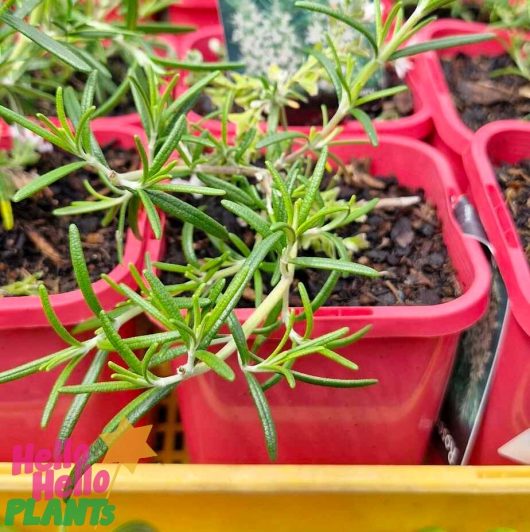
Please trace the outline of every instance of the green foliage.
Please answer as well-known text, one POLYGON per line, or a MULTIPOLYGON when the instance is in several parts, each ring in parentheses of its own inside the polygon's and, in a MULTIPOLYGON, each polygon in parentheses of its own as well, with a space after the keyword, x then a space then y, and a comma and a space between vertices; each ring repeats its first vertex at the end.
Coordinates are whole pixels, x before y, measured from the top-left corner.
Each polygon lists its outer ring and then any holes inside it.
POLYGON ((152 22, 146 19, 167 6, 168 2, 141 2, 138 8, 133 8, 138 2, 74 2, 59 0, 51 2, 43 0, 16 0, 12 8, 0 14, 0 100, 26 115, 36 112, 49 112, 54 93, 58 87, 73 83, 78 86, 87 82, 87 74, 96 69, 100 75, 95 93, 94 102, 101 107, 99 113, 106 114, 130 96, 129 73, 138 67, 155 69, 160 74, 165 73, 155 60, 161 52, 172 58, 172 49, 160 35, 164 33, 190 31, 191 27, 177 26, 170 28, 165 24, 152 22))
MULTIPOLYGON (((91 198, 57 210, 57 215, 104 211, 106 220, 117 216, 121 240, 126 220, 135 220, 142 205, 157 238, 163 233, 159 209, 181 221, 183 264, 147 263, 141 275, 132 264, 129 271, 138 284, 137 291, 106 276, 102 277, 123 300, 113 310, 104 310, 91 284, 78 230, 73 224, 70 229, 70 248, 75 277, 94 318, 72 334, 59 322, 44 288, 39 291, 49 323, 69 347, 0 374, 0 383, 63 366, 44 411, 43 424, 48 422, 61 393, 76 396, 60 431, 60 439, 69 437, 91 394, 138 390, 142 393, 108 423, 103 432, 114 431, 124 416, 133 423, 183 382, 210 371, 229 382, 240 376, 247 384, 263 427, 267 449, 272 460, 277 456, 276 432, 265 392, 283 379, 293 389, 299 381, 319 386, 354 388, 376 384, 375 379, 335 379, 298 372, 296 366, 303 357, 320 356, 354 373, 358 366, 340 351, 369 333, 369 326, 354 332, 345 327, 316 335, 314 323, 341 276, 361 275, 374 278, 385 274, 359 263, 358 256, 368 244, 363 234, 355 234, 355 225, 377 206, 377 202, 340 197, 338 183, 349 171, 346 162, 338 159, 332 150, 343 119, 351 114, 361 122, 371 143, 378 143, 372 122, 358 107, 370 97, 362 92, 386 61, 445 45, 448 41, 406 47, 404 43, 428 22, 433 11, 448 3, 444 0, 423 0, 408 20, 404 20, 401 6, 391 12, 390 22, 382 20, 379 1, 375 1, 375 22, 371 26, 312 2, 297 2, 299 7, 330 16, 359 34, 369 43, 362 69, 355 68, 354 56, 343 54, 331 35, 317 47, 290 82, 273 70, 270 79, 220 75, 219 70, 202 77, 186 93, 173 100, 172 93, 179 79, 176 73, 162 83, 158 62, 132 66, 127 78, 143 127, 143 136, 134 138, 142 168, 121 173, 110 167, 90 127, 98 111, 94 104, 103 74, 99 69, 88 77, 82 95, 58 86, 55 96, 56 122, 39 113, 39 125, 17 111, 0 105, 0 116, 73 155, 78 161, 36 178, 15 193, 13 200, 23 200, 71 172, 84 166, 96 170, 107 190, 104 195, 85 183, 91 198), (279 129, 285 108, 315 90, 319 76, 326 76, 339 98, 336 112, 307 136, 279 129), (229 92, 221 108, 222 135, 217 139, 199 125, 188 126, 185 116, 205 88, 218 86, 229 92), (192 196, 208 196, 247 229, 245 241, 226 227, 192 196), (164 331, 124 339, 119 329, 142 313, 161 324, 164 331), (298 281, 300 270, 320 270, 328 277, 317 292, 298 281), (227 130, 233 101, 244 109, 239 114, 240 135, 231 140, 227 130), (75 368, 87 356, 91 366, 80 383, 68 383, 75 368), (243 298, 254 300, 254 306, 240 323, 236 310, 243 298), (181 276, 176 284, 164 285, 154 270, 173 272, 181 276), (206 257, 199 255, 194 244, 197 232, 213 252, 206 257), (176 368, 172 375, 163 376, 159 368, 171 360, 176 368), (105 364, 113 371, 109 381, 101 381, 100 375, 105 364), (266 111, 268 131, 258 131, 258 122, 266 111), (299 293, 302 308, 294 309, 290 299, 299 293), (107 360, 109 351, 116 351, 121 363, 107 360), (76 338, 78 330, 91 331, 86 340, 76 338), (275 347, 266 351, 262 347, 268 339, 275 347)), ((133 0, 125 3, 127 9, 123 26, 110 26, 119 36, 142 30, 137 15, 141 6, 133 0)), ((101 458, 108 449, 100 438, 93 444, 86 467, 101 458)), ((103 37, 107 24, 101 27, 81 26, 76 34, 103 37)), ((389 94, 384 90, 371 95, 371 99, 389 94)), ((466 38, 476 42, 490 35, 466 38)))
MULTIPOLYGON (((494 76, 509 74, 520 76, 530 82, 530 44, 527 35, 530 30, 530 2, 521 1, 499 0, 500 1, 486 0, 485 4, 490 11, 490 18, 494 27, 504 28, 509 30, 508 39, 503 41, 509 54, 513 60, 514 66, 498 70, 493 73, 494 76)), ((530 85, 526 85, 520 89, 520 95, 530 98, 530 85)))
MULTIPOLYGON (((323 128, 312 133, 311 144, 317 145, 336 129, 337 125, 351 114, 362 124, 371 142, 376 145, 377 139, 370 119, 359 107, 368 101, 406 90, 405 86, 385 88, 381 66, 396 60, 428 50, 444 48, 451 45, 450 40, 440 39, 412 47, 403 47, 405 43, 426 24, 433 20, 432 14, 439 8, 451 2, 440 0, 424 2, 413 13, 409 20, 404 21, 403 6, 400 2, 383 18, 380 3, 375 2, 373 18, 362 14, 364 3, 352 0, 341 3, 341 8, 332 8, 319 2, 301 1, 294 3, 300 8, 314 13, 319 35, 325 34, 326 26, 331 32, 324 38, 315 39, 312 48, 308 49, 306 58, 294 71, 281 70, 277 64, 269 65, 266 73, 252 74, 233 71, 224 73, 213 80, 205 89, 216 109, 208 117, 230 122, 235 125, 238 137, 242 137, 250 128, 259 128, 261 122, 266 122, 266 140, 255 138, 257 149, 269 145, 269 139, 275 139, 279 127, 287 128, 290 124, 288 118, 289 111, 299 109, 312 98, 321 97, 326 103, 322 108, 323 128), (322 24, 319 17, 323 17, 328 24, 322 24), (233 104, 226 108, 227 101, 233 104)), ((201 65, 200 52, 192 50, 188 61, 196 65, 201 65)), ((493 37, 488 34, 469 36, 469 42, 479 42, 493 37)), ((458 36, 457 41, 464 44, 463 38, 458 36)), ((198 79, 196 74, 190 79, 198 79)))
MULTIPOLYGON (((171 88, 178 78, 178 74, 174 75, 162 97, 158 96, 161 90, 160 81, 153 71, 148 69, 147 77, 137 70, 132 77, 133 92, 138 102, 147 140, 136 139, 136 146, 143 164, 141 169, 123 173, 117 171, 109 166, 97 141, 91 130, 91 122, 96 114, 92 102, 98 77, 95 70, 80 97, 59 87, 56 96, 57 124, 41 114, 36 115, 42 125, 32 122, 24 116, 0 105, 0 117, 28 130, 33 135, 75 156, 80 160, 55 169, 43 175, 35 176, 17 191, 3 177, 1 183, 8 183, 1 189, 9 192, 2 194, 2 200, 22 201, 58 180, 83 167, 95 169, 108 190, 107 194, 97 193, 86 180, 84 184, 92 197, 55 210, 56 215, 76 215, 107 210, 107 217, 119 216, 118 241, 123 241, 126 219, 137 219, 140 206, 145 209, 156 237, 161 237, 161 224, 154 205, 174 215, 179 212, 184 219, 200 220, 204 228, 220 237, 227 237, 226 231, 219 224, 197 209, 173 197, 170 193, 197 193, 224 195, 223 191, 210 187, 191 186, 184 184, 179 186, 165 185, 161 183, 171 177, 171 172, 175 165, 173 153, 177 151, 184 157, 196 143, 195 137, 189 136, 184 140, 187 126, 184 114, 187 102, 192 101, 199 90, 193 87, 181 98, 171 102, 169 97, 171 88)), ((9 175, 35 159, 29 159, 28 148, 17 142, 11 153, 1 152, 0 167, 0 176, 9 175)), ((4 226, 9 227, 9 211, 4 226)), ((194 156, 188 160, 192 165, 194 156)), ((214 72, 210 78, 218 74, 214 72)))

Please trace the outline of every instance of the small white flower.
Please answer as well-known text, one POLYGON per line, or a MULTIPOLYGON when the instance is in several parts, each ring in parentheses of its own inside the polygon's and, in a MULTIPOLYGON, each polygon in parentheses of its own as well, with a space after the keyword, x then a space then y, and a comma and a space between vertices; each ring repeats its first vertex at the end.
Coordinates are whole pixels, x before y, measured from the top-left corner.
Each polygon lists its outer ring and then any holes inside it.
POLYGON ((363 21, 371 22, 374 21, 375 15, 375 6, 373 2, 374 1, 366 1, 364 5, 363 17, 363 21))
POLYGON ((19 126, 15 125, 9 126, 9 131, 12 138, 13 139, 31 146, 39 153, 48 153, 53 151, 53 146, 48 142, 44 140, 30 131, 19 126))
POLYGON ((404 57, 403 58, 399 58, 394 62, 394 66, 396 73, 400 79, 404 79, 407 74, 412 68, 413 64, 408 58, 404 57))
POLYGON ((217 38, 213 38, 208 41, 208 46, 209 50, 217 56, 221 56, 223 51, 223 45, 220 39, 217 38))
POLYGON ((316 21, 310 25, 307 30, 306 36, 306 40, 309 44, 314 45, 321 42, 325 33, 325 29, 322 24, 316 21))

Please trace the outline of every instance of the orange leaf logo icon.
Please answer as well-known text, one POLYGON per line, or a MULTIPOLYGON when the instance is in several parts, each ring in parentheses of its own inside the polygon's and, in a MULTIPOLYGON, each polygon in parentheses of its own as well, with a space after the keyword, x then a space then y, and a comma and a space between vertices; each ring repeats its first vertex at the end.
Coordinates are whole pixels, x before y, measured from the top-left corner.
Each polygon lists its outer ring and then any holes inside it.
POLYGON ((147 440, 152 429, 152 425, 149 425, 135 428, 125 417, 114 432, 102 435, 101 438, 105 443, 109 449, 102 463, 106 464, 115 463, 124 465, 132 474, 141 459, 156 456, 156 453, 147 442, 147 440))

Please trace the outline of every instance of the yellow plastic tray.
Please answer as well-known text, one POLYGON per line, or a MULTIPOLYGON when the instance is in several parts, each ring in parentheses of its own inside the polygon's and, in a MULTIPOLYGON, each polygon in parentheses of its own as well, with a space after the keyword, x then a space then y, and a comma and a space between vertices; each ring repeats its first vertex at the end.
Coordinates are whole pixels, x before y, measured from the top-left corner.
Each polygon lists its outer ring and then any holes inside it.
MULTIPOLYGON (((116 522, 110 527, 99 526, 97 530, 114 530, 118 524, 140 520, 161 531, 226 531, 325 531, 412 532, 428 530, 455 532, 481 532, 503 530, 530 531, 530 467, 465 467, 283 466, 206 466, 153 464, 139 466, 133 474, 121 467, 109 501, 116 506, 116 522)), ((11 464, 0 464, 0 515, 9 499, 30 497, 31 480, 29 476, 11 477, 11 464)), ((96 530, 87 525, 67 530, 96 530)), ((33 527, 25 530, 56 530, 55 528, 33 527)))

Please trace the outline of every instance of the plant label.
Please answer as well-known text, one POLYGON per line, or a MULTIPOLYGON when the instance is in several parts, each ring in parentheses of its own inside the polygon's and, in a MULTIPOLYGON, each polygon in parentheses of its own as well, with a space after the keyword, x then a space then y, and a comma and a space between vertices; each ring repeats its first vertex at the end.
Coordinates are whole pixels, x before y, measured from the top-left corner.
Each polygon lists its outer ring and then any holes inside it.
MULTIPOLYGON (((244 63, 246 73, 256 76, 292 75, 302 64, 307 56, 307 49, 320 45, 326 46, 326 34, 332 35, 334 44, 338 51, 356 58, 359 69, 365 63, 370 54, 370 48, 365 38, 359 32, 342 22, 322 14, 312 12, 295 6, 294 0, 220 0, 219 5, 225 36, 228 58, 232 61, 244 63)), ((327 5, 369 26, 374 24, 374 8, 372 0, 321 0, 320 3, 327 5)), ((382 76, 377 77, 374 86, 381 86, 382 76)))
POLYGON ((476 325, 462 334, 457 351, 455 366, 448 387, 440 415, 434 429, 433 438, 435 448, 440 451, 445 462, 450 465, 464 465, 468 463, 476 440, 492 383, 499 351, 502 344, 508 313, 508 300, 506 288, 497 267, 483 228, 473 207, 464 196, 455 209, 455 214, 465 233, 473 237, 483 244, 491 262, 493 276, 491 289, 489 306, 485 315, 476 325))

